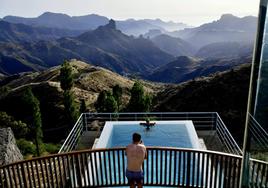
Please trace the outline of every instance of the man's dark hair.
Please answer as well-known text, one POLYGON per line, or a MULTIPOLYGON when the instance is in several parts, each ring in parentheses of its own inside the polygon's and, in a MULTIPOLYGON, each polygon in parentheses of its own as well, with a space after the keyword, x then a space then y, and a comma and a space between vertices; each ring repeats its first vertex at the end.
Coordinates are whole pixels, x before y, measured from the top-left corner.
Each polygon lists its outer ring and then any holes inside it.
POLYGON ((133 142, 137 142, 141 141, 141 135, 138 133, 134 133, 132 139, 133 137, 133 142))

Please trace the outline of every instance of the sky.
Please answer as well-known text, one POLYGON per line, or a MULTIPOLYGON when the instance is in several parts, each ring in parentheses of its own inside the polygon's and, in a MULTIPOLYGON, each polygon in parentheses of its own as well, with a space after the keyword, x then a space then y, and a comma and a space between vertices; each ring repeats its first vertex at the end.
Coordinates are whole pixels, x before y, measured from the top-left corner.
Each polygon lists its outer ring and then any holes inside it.
POLYGON ((152 19, 159 18, 166 21, 172 20, 171 21, 187 23, 187 24, 195 26, 208 22, 219 19, 222 14, 230 13, 240 17, 251 15, 256 16, 258 15, 259 0, 0 0, 0 18, 9 15, 28 17, 36 17, 47 11, 67 14, 71 16, 77 16, 89 14, 97 14, 118 20, 122 20, 130 18, 139 19, 148 18, 152 19))

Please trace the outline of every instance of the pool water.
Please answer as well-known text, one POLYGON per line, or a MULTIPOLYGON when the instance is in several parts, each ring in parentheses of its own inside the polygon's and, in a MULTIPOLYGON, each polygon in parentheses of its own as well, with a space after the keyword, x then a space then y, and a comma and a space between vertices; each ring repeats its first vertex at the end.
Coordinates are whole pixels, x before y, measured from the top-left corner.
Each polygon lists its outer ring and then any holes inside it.
POLYGON ((106 122, 105 126, 100 137, 98 142, 95 148, 103 148, 122 147, 126 146, 132 142, 132 134, 136 132, 141 134, 143 142, 146 146, 153 146, 172 147, 191 148, 200 149, 201 147, 199 143, 197 135, 193 125, 191 121, 157 121, 155 126, 151 127, 148 131, 144 126, 141 126, 139 121, 132 121, 130 122, 106 122))

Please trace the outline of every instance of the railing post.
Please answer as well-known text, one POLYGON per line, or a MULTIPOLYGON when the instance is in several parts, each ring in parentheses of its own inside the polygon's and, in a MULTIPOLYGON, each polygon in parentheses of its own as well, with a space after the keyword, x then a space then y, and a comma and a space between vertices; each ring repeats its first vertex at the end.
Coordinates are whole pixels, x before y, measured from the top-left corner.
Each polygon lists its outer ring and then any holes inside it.
POLYGON ((87 118, 87 113, 83 113, 84 122, 85 130, 88 131, 87 118))
POLYGON ((187 161, 186 159, 187 163, 187 170, 186 183, 186 187, 190 187, 190 175, 191 161, 191 152, 187 152, 187 161))
POLYGON ((81 164, 79 160, 79 154, 76 154, 75 157, 75 163, 74 174, 76 172, 77 175, 77 179, 79 187, 82 187, 82 183, 81 168, 81 164))

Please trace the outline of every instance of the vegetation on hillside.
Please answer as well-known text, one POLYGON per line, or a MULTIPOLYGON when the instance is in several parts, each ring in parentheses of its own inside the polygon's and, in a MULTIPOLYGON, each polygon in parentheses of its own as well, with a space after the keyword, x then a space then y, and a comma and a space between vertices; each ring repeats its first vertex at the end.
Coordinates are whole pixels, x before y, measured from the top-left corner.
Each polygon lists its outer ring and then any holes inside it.
POLYGON ((152 103, 152 99, 151 95, 145 93, 143 85, 139 82, 135 82, 131 90, 131 97, 129 102, 127 106, 127 111, 134 112, 149 112, 151 108, 152 103))
POLYGON ((97 100, 94 105, 95 105, 96 110, 99 112, 117 112, 121 110, 120 108, 122 103, 122 96, 123 92, 121 87, 119 85, 115 85, 112 89, 112 92, 103 90, 104 91, 101 91, 97 99, 97 100))
POLYGON ((64 89, 63 98, 63 102, 65 109, 65 114, 71 128, 72 125, 73 126, 78 118, 79 114, 75 101, 72 90, 73 84, 74 83, 72 69, 69 62, 65 61, 62 65, 60 71, 60 85, 62 89, 63 91, 64 89))
POLYGON ((36 152, 37 156, 40 156, 41 152, 41 148, 40 148, 43 142, 42 120, 41 119, 40 105, 39 101, 34 95, 30 87, 28 87, 25 91, 23 96, 23 100, 24 100, 26 105, 26 109, 29 114, 27 123, 29 128, 29 137, 34 141, 36 149, 36 152))

